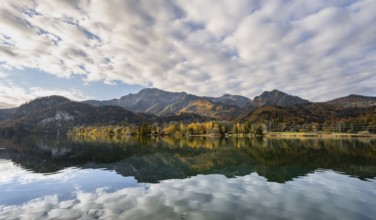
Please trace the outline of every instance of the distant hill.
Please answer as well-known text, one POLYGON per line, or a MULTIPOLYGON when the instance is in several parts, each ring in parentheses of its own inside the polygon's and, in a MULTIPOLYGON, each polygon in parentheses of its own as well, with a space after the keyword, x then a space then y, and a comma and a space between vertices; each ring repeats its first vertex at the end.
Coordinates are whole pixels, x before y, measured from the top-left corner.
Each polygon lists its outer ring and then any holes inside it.
POLYGON ((39 113, 40 111, 44 111, 49 110, 57 106, 65 103, 69 103, 70 101, 69 99, 61 96, 47 96, 49 97, 44 97, 38 98, 26 103, 22 104, 16 111, 14 115, 14 117, 18 118, 21 117, 25 117, 25 116, 39 113))
POLYGON ((31 133, 65 133, 70 128, 74 126, 89 125, 101 125, 116 124, 124 122, 129 123, 139 123, 143 121, 148 121, 144 117, 116 106, 107 106, 95 107, 88 104, 72 101, 64 97, 58 96, 50 96, 33 100, 20 106, 9 120, 1 124, 0 128, 0 132, 12 133, 16 132, 20 133, 24 132, 31 133))
POLYGON ((325 119, 336 117, 338 113, 338 109, 334 108, 334 106, 326 104, 313 103, 311 104, 294 105, 286 106, 263 106, 252 110, 242 116, 237 120, 242 121, 247 121, 253 123, 265 123, 269 122, 274 123, 290 123, 297 124, 314 122, 321 123, 325 121, 325 119))
POLYGON ((331 125, 330 124, 336 125, 340 122, 344 124, 366 124, 374 126, 376 125, 375 117, 376 113, 376 106, 372 106, 367 108, 353 107, 346 108, 326 103, 307 103, 309 104, 304 104, 285 106, 263 106, 252 110, 238 118, 237 121, 244 123, 245 122, 252 123, 277 124, 294 125, 298 125, 314 123, 331 125))
POLYGON ((286 106, 300 104, 310 103, 309 101, 301 98, 297 96, 293 96, 285 93, 278 90, 273 90, 271 91, 266 91, 261 94, 261 95, 257 96, 252 100, 251 105, 253 107, 258 107, 271 105, 286 106))
POLYGON ((356 95, 353 94, 348 96, 335 99, 332 100, 325 103, 345 107, 366 107, 375 106, 376 104, 376 97, 372 97, 357 95, 356 95))

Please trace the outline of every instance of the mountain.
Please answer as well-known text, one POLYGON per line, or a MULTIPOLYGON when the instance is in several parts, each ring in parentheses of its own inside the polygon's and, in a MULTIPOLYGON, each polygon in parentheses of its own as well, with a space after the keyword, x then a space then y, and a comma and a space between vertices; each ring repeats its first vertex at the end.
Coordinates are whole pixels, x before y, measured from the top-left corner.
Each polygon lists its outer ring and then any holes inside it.
POLYGON ((141 116, 117 106, 107 106, 95 107, 88 104, 72 101, 64 97, 58 96, 51 96, 47 97, 39 98, 24 104, 19 107, 11 118, 0 125, 0 133, 34 133, 65 133, 70 128, 75 126, 102 125, 125 123, 140 123, 148 120, 142 116, 141 116))
POLYGON ((284 106, 264 106, 253 109, 239 118, 238 121, 247 121, 253 123, 288 123, 297 124, 314 122, 321 123, 325 121, 325 119, 335 117, 338 113, 334 106, 325 104, 313 103, 311 104, 294 105, 284 106))
POLYGON ((174 103, 187 94, 182 92, 180 93, 168 92, 161 90, 153 88, 142 89, 138 94, 131 94, 124 96, 119 99, 115 99, 106 101, 88 101, 84 102, 87 103, 98 106, 109 105, 120 106, 128 110, 135 112, 142 112, 152 114, 157 114, 161 111, 167 106, 174 103))
POLYGON ((325 103, 345 107, 364 107, 375 106, 376 104, 376 97, 372 97, 357 95, 356 95, 353 94, 348 96, 335 99, 332 100, 325 103))
POLYGON ((36 114, 40 112, 41 111, 45 111, 53 108, 56 106, 61 104, 70 102, 71 101, 67 98, 60 96, 47 96, 49 97, 44 97, 35 99, 29 102, 22 104, 16 111, 14 115, 14 117, 22 117, 26 116, 30 114, 36 114))
MULTIPOLYGON (((119 99, 115 99, 106 101, 86 101, 84 102, 96 106, 104 106, 108 105, 119 106, 134 112, 153 114, 160 116, 167 116, 184 113, 194 114, 213 119, 230 120, 238 116, 240 112, 240 108, 236 105, 231 105, 223 103, 226 98, 231 100, 230 96, 215 98, 201 97, 185 93, 186 92, 169 92, 153 88, 142 89, 138 94, 131 94, 124 96, 119 99), (217 100, 215 102, 211 99, 217 100)), ((234 97, 233 102, 239 101, 239 103, 245 102, 243 101, 245 100, 238 97, 234 97)))
POLYGON ((376 129, 375 125, 376 106, 372 106, 367 108, 351 107, 346 108, 326 103, 308 103, 304 104, 285 106, 263 106, 252 110, 238 118, 237 121, 242 122, 248 122, 252 124, 257 123, 276 125, 284 125, 291 129, 295 129, 291 126, 298 125, 316 123, 321 124, 336 130, 338 123, 348 126, 357 125, 350 130, 358 130, 365 129, 370 131, 376 129), (368 129, 362 126, 368 126, 368 129))
POLYGON ((290 122, 294 121, 298 123, 302 122, 325 121, 329 118, 339 118, 338 114, 348 115, 352 112, 357 112, 356 107, 367 107, 376 105, 376 98, 356 95, 352 95, 323 103, 314 103, 296 96, 290 95, 278 90, 266 91, 259 95, 252 100, 242 96, 226 94, 218 98, 210 97, 202 97, 189 94, 182 92, 168 92, 157 89, 145 89, 136 94, 130 94, 117 99, 106 101, 87 101, 87 103, 98 106, 108 105, 119 106, 134 112, 156 115, 163 118, 153 117, 155 121, 164 121, 168 118, 172 118, 176 115, 182 114, 185 116, 189 115, 192 120, 197 119, 197 121, 208 120, 233 120, 238 118, 240 120, 252 116, 254 121, 261 120, 267 121, 267 115, 272 115, 271 111, 276 110, 272 106, 287 107, 285 108, 278 108, 280 113, 286 120, 290 122), (343 110, 344 107, 352 109, 347 110, 343 110))
POLYGON ((300 124, 319 123, 334 124, 338 122, 350 124, 361 124, 361 126, 372 126, 367 130, 374 130, 376 110, 375 97, 368 97, 356 95, 352 95, 323 103, 312 103, 296 96, 289 95, 277 90, 265 92, 251 100, 245 97, 226 94, 217 98, 196 96, 182 92, 168 92, 157 89, 145 89, 136 94, 130 94, 117 99, 105 101, 97 101, 75 102, 60 96, 52 96, 35 99, 14 109, 0 109, 0 134, 25 133, 64 133, 71 127, 131 124, 152 123, 168 123, 173 121, 186 123, 195 122, 203 122, 218 120, 270 124, 300 124))
POLYGON ((245 110, 266 105, 277 105, 284 106, 305 103, 309 103, 309 101, 300 98, 296 96, 292 96, 277 90, 262 93, 260 96, 256 96, 254 100, 248 98, 243 96, 226 94, 220 97, 202 97, 189 94, 182 92, 178 93, 174 92, 168 92, 154 88, 150 89, 142 89, 138 94, 131 94, 124 96, 119 99, 115 99, 106 101, 96 101, 92 100, 84 102, 96 106, 110 105, 119 106, 131 111, 158 115, 159 116, 163 116, 180 113, 190 113, 210 118, 224 120, 230 120, 235 118, 245 110))
POLYGON ((270 91, 266 91, 261 94, 261 95, 257 96, 252 100, 251 105, 253 107, 258 107, 271 105, 286 106, 299 104, 310 103, 309 101, 296 96, 293 96, 285 93, 278 90, 274 90, 270 91))
POLYGON ((223 96, 217 98, 209 97, 205 97, 207 98, 214 102, 215 102, 227 105, 231 105, 239 107, 244 107, 251 103, 251 99, 248 98, 243 96, 237 95, 224 94, 223 96))

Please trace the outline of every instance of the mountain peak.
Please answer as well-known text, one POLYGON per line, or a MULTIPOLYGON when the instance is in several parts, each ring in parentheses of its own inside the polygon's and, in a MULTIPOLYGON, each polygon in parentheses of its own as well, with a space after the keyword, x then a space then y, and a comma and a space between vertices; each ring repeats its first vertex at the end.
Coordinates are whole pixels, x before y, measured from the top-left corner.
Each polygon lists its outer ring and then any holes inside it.
POLYGON ((65 97, 56 95, 51 95, 53 96, 40 97, 30 101, 21 105, 20 108, 24 106, 37 105, 45 107, 47 107, 60 104, 71 101, 71 100, 65 97))
POLYGON ((288 95, 288 94, 279 90, 275 89, 274 90, 268 91, 264 91, 261 95, 261 96, 266 95, 272 94, 273 95, 281 94, 282 95, 288 95))
POLYGON ((18 116, 30 113, 31 112, 35 112, 51 108, 57 105, 59 105, 65 103, 72 101, 71 100, 65 97, 56 95, 51 95, 53 96, 49 96, 37 98, 21 105, 18 109, 15 115, 18 116))
POLYGON ((353 98, 368 99, 375 99, 375 97, 365 96, 355 94, 351 94, 345 97, 346 98, 353 98))
POLYGON ((178 95, 187 94, 184 92, 172 92, 166 91, 156 88, 146 88, 139 91, 139 92, 135 94, 131 94, 121 97, 122 98, 130 96, 151 96, 170 95, 178 95))
POLYGON ((281 91, 276 89, 274 89, 271 91, 269 92, 275 93, 276 92, 281 93, 285 93, 281 91))
POLYGON ((257 107, 268 105, 274 105, 285 106, 299 104, 309 103, 309 101, 301 98, 297 96, 293 96, 281 91, 275 89, 271 91, 265 91, 260 95, 255 97, 252 102, 252 106, 257 107))
POLYGON ((219 98, 223 97, 224 98, 228 98, 234 96, 232 95, 227 93, 225 94, 224 94, 220 97, 219 98))
POLYGON ((235 106, 239 107, 243 107, 249 104, 252 101, 248 98, 243 96, 237 95, 225 94, 217 98, 207 97, 211 101, 223 104, 235 106))
POLYGON ((139 94, 142 93, 140 94, 144 93, 157 92, 167 92, 157 88, 145 88, 141 90, 137 93, 139 94))
POLYGON ((187 94, 183 92, 170 92, 162 90, 155 88, 146 88, 135 94, 131 94, 121 97, 120 99, 106 102, 108 106, 109 105, 116 105, 135 112, 143 112, 151 114, 156 114, 164 109, 164 107, 175 102, 187 94))
POLYGON ((365 107, 372 106, 376 105, 376 97, 362 96, 363 95, 350 94, 350 95, 343 97, 334 99, 327 102, 325 103, 327 103, 344 107, 365 107))

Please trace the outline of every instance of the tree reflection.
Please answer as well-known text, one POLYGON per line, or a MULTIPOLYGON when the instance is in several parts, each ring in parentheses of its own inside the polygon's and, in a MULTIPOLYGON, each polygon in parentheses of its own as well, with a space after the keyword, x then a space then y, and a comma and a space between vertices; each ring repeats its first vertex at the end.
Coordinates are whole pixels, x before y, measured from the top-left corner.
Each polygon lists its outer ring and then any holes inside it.
POLYGON ((376 140, 370 139, 326 139, 310 138, 306 139, 256 138, 219 138, 199 136, 186 138, 162 137, 151 136, 145 137, 135 137, 96 139, 82 137, 71 140, 65 139, 58 139, 36 136, 8 139, 1 139, 1 147, 6 148, 8 157, 14 162, 27 169, 39 173, 52 173, 67 167, 98 168, 111 169, 125 176, 133 176, 141 182, 157 182, 164 179, 183 178, 200 174, 209 174, 213 173, 222 174, 228 177, 241 176, 256 172, 271 181, 278 182, 285 182, 297 177, 305 175, 318 169, 327 169, 342 172, 361 179, 374 178, 376 174, 376 140))

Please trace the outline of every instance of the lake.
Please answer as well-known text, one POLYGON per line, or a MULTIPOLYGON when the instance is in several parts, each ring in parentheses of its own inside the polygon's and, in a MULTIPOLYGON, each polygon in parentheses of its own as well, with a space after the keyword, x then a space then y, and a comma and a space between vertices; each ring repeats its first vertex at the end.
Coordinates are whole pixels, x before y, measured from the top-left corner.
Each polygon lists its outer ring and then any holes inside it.
POLYGON ((0 139, 0 219, 249 219, 376 219, 376 139, 326 139, 310 138, 302 139, 266 138, 221 138, 199 137, 182 138, 160 137, 128 137, 121 140, 111 138, 105 139, 85 138, 72 140, 37 136, 27 136, 8 139, 0 139))

